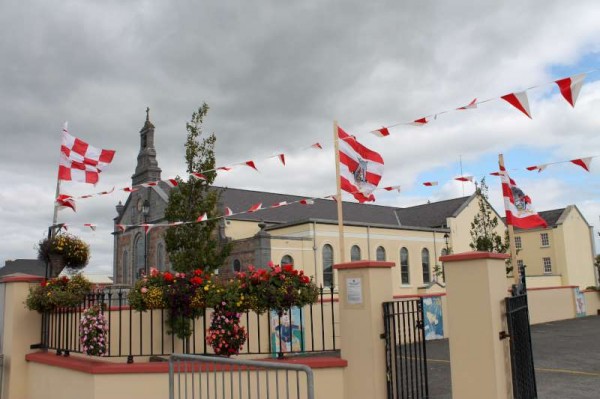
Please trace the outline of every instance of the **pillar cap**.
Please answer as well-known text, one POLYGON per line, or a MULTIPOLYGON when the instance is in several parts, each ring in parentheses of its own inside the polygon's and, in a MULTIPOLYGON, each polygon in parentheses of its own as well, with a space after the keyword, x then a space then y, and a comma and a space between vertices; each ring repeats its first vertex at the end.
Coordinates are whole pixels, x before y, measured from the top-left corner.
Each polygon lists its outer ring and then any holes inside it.
POLYGON ((349 262, 337 264, 334 265, 334 269, 340 270, 353 269, 358 269, 381 268, 391 268, 395 266, 395 262, 372 261, 364 260, 359 261, 349 262))
POLYGON ((504 260, 510 258, 509 254, 478 251, 471 252, 467 252, 461 253, 442 256, 438 259, 443 262, 452 262, 469 260, 490 259, 499 259, 504 260))

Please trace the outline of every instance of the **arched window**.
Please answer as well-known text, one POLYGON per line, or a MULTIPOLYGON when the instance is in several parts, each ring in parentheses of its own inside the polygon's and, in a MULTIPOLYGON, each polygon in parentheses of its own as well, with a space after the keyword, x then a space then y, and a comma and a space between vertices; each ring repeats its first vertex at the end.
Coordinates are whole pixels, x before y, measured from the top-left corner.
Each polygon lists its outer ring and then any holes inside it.
POLYGON ((135 239, 134 252, 134 263, 133 265, 134 269, 132 275, 136 278, 140 276, 140 272, 144 270, 144 237, 140 234, 138 234, 135 239))
POLYGON ((403 247, 400 252, 401 274, 401 284, 406 285, 410 284, 409 267, 409 254, 407 248, 403 247))
POLYGON ((386 261, 386 252, 384 247, 380 246, 376 249, 376 260, 379 261, 386 261))
POLYGON ((334 259, 332 246, 328 244, 324 244, 322 252, 323 274, 323 285, 327 287, 333 287, 333 265, 334 259))
POLYGON ((232 266, 234 272, 240 272, 241 270, 241 263, 239 259, 234 259, 232 266))
POLYGON ((157 251, 156 255, 157 259, 156 258, 156 263, 158 270, 163 271, 167 270, 166 269, 165 258, 165 249, 164 243, 160 242, 157 246, 157 251))
POLYGON ((429 250, 426 248, 424 248, 421 253, 422 257, 422 267, 423 283, 430 283, 431 279, 430 272, 430 267, 429 250))
POLYGON ((353 245, 351 248, 351 261, 357 261, 361 260, 361 251, 359 246, 357 245, 353 245))
POLYGON ((282 257, 280 264, 281 266, 286 265, 292 265, 293 267, 294 263, 293 259, 290 255, 286 255, 282 257))
POLYGON ((130 283, 131 275, 131 271, 129 263, 129 256, 128 251, 124 251, 122 257, 122 283, 124 284, 128 284, 130 283))

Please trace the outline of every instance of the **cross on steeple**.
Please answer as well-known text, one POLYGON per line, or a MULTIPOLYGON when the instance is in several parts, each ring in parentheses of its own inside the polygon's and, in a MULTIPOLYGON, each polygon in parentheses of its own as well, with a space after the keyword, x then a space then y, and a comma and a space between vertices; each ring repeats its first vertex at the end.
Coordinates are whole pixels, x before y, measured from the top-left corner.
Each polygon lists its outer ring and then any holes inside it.
POLYGON ((148 106, 146 109, 146 121, 149 121, 149 113, 150 109, 148 106))

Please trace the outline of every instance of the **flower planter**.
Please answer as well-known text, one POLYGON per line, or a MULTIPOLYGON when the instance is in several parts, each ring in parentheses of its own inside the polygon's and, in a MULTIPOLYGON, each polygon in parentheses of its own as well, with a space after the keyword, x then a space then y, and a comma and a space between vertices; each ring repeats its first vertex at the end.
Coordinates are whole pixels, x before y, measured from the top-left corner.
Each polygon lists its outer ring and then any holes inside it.
POLYGON ((66 266, 66 262, 64 256, 61 254, 54 254, 52 253, 48 255, 49 261, 49 278, 54 278, 58 276, 66 266))

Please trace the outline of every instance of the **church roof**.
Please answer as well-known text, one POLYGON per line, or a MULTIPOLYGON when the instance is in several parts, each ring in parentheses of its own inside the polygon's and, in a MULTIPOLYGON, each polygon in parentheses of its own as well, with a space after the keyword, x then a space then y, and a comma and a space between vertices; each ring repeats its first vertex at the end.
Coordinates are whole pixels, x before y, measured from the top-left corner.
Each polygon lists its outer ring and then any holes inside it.
MULTIPOLYGON (((468 203, 471 197, 462 197, 454 199, 404 208, 347 202, 343 202, 343 218, 346 223, 374 224, 401 227, 441 228, 446 226, 446 218, 454 216, 463 207, 468 203)), ((313 205, 294 204, 253 213, 246 213, 229 217, 235 220, 262 221, 277 224, 291 223, 303 220, 337 221, 337 204, 334 200, 315 199, 313 205)), ((298 201, 307 197, 231 188, 221 188, 221 205, 230 207, 234 213, 244 211, 261 201, 264 208, 283 201, 291 202, 298 201)))

